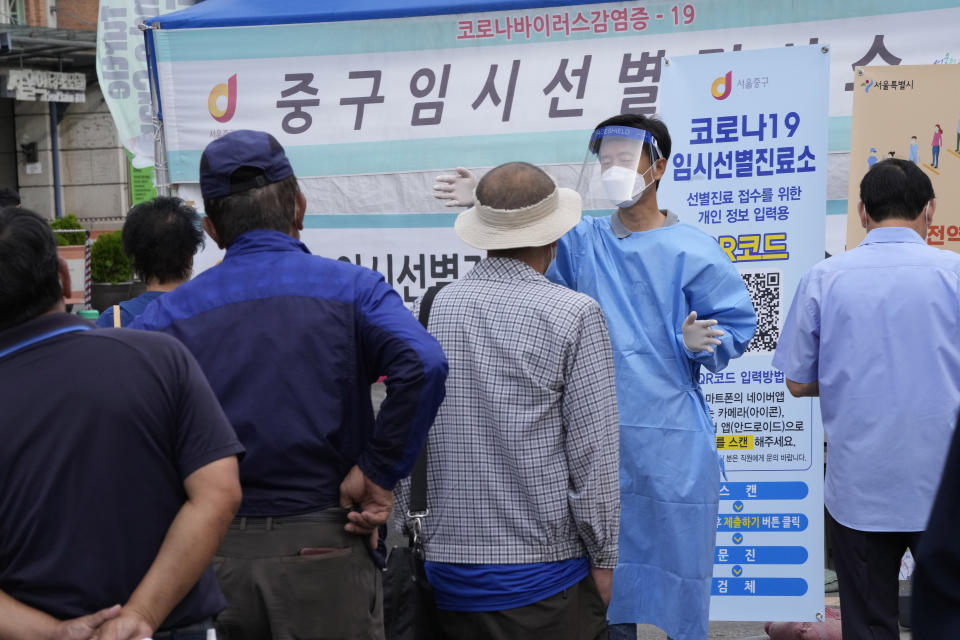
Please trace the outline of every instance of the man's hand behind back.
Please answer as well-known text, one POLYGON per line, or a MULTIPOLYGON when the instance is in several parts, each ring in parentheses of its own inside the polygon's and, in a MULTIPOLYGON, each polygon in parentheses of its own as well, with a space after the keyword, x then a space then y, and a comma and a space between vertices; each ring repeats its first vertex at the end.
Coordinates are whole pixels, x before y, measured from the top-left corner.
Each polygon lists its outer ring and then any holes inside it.
POLYGON ((375 484, 362 472, 358 466, 354 466, 349 472, 340 486, 340 505, 347 509, 360 509, 348 512, 348 523, 344 526, 347 532, 358 535, 370 535, 372 548, 377 546, 377 528, 381 525, 386 523, 393 506, 393 492, 375 484))
POLYGON ((59 622, 52 636, 52 640, 87 640, 93 636, 105 622, 118 616, 121 610, 120 605, 115 605, 92 614, 59 622))
POLYGON ((92 637, 92 640, 139 640, 150 637, 154 630, 140 614, 125 607, 117 617, 109 621, 99 628, 92 637))

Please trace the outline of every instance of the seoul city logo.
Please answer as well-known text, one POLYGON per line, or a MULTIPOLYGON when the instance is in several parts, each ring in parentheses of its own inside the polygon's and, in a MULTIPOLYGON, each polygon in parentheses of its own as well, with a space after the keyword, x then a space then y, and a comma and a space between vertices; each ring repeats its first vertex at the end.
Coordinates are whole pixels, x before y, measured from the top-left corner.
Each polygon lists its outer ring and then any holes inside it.
POLYGON ((732 71, 728 71, 725 75, 717 78, 713 82, 711 88, 711 93, 714 98, 718 100, 724 100, 730 95, 732 88, 732 71))
POLYGON ((874 81, 866 79, 859 85, 865 88, 865 93, 869 93, 870 88, 874 85, 874 81))
POLYGON ((214 86, 208 97, 208 110, 212 117, 217 121, 223 123, 230 121, 235 114, 237 99, 237 75, 233 74, 226 83, 220 83, 214 86))

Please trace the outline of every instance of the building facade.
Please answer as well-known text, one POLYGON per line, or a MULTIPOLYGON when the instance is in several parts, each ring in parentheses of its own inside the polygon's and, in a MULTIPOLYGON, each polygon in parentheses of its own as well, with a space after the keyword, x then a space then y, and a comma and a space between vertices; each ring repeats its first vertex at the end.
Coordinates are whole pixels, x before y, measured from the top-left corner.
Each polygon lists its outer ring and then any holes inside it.
POLYGON ((98 0, 0 0, 0 169, 0 186, 11 186, 20 192, 23 205, 51 219, 73 213, 85 227, 95 230, 118 228, 130 203, 130 171, 127 155, 119 143, 117 133, 96 78, 96 37, 98 0))

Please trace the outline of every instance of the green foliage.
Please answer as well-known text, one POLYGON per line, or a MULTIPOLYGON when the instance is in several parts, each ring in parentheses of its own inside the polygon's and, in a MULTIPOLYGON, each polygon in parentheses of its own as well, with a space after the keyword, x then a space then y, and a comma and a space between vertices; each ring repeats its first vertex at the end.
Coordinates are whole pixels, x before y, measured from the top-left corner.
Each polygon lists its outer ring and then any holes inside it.
MULTIPOLYGON (((85 244, 86 236, 86 232, 77 232, 75 233, 54 233, 58 246, 81 245, 85 244)), ((78 221, 74 214, 69 215, 51 222, 52 229, 72 230, 83 229, 82 225, 78 221)))
POLYGON ((100 235, 94 242, 91 249, 91 277, 93 282, 116 284, 122 282, 130 281, 132 277, 131 264, 123 251, 120 231, 100 235))

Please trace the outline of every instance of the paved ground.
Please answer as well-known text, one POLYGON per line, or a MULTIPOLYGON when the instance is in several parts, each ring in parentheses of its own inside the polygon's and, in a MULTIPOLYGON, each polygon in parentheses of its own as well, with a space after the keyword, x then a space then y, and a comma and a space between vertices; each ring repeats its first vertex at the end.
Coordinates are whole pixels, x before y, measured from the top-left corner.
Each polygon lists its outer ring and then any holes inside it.
MULTIPOLYGON (((710 624, 709 640, 768 640, 768 636, 764 631, 764 622, 716 622, 710 624)), ((638 640, 664 640, 668 637, 657 628, 649 625, 639 625, 638 640)), ((909 630, 901 629, 900 640, 912 640, 909 630)))
MULTIPOLYGON (((709 640, 738 640, 760 638, 765 640, 769 637, 764 632, 764 622, 715 622, 710 625, 709 640)), ((656 627, 648 625, 639 625, 638 640, 664 640, 668 637, 656 627)))

